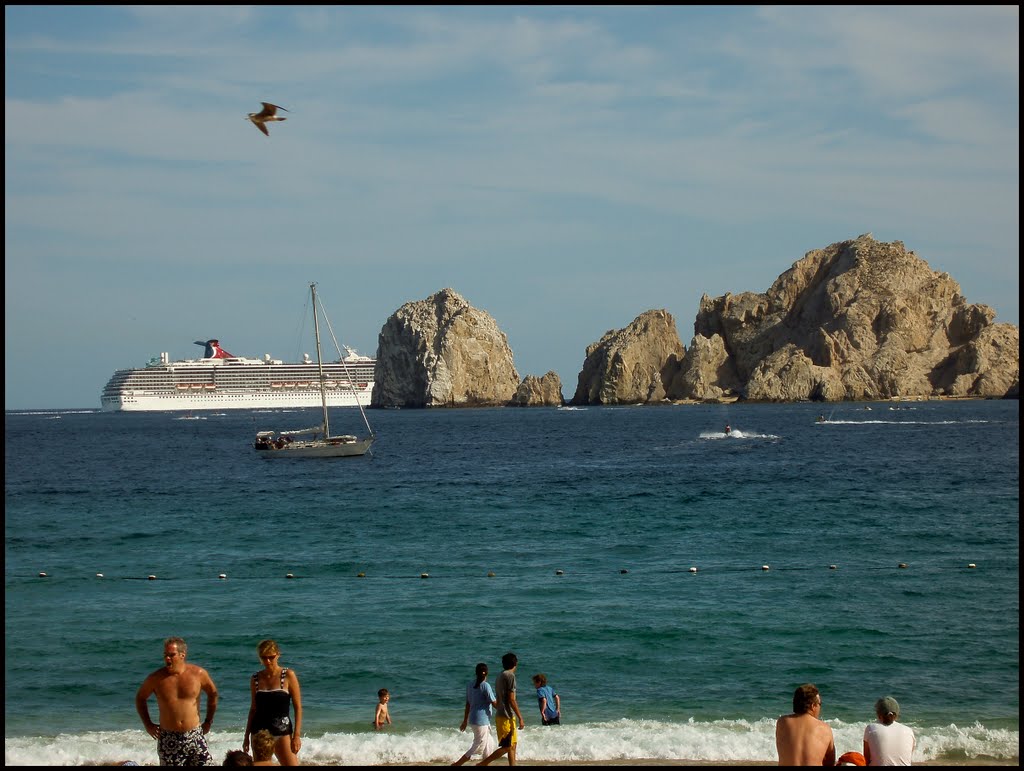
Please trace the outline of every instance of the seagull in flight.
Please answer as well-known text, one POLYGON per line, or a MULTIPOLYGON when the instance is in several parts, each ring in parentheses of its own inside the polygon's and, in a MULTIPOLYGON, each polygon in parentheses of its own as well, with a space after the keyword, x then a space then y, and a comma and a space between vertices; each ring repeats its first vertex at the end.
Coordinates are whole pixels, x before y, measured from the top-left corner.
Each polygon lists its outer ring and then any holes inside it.
POLYGON ((261 102, 263 109, 257 113, 249 113, 247 117, 254 125, 266 135, 269 136, 269 132, 265 124, 269 122, 286 120, 286 118, 277 115, 277 109, 288 111, 287 109, 267 102, 261 102))

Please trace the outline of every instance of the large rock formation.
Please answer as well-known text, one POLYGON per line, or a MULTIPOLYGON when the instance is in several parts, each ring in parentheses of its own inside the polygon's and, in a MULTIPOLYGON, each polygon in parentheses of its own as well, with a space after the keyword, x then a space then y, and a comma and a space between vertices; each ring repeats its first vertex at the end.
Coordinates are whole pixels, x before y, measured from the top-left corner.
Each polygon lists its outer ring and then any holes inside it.
MULTIPOLYGON (((702 297, 689 350, 681 344, 673 317, 665 310, 646 310, 624 329, 610 331, 587 348, 572 405, 614 405, 699 400, 827 401, 945 396, 1019 398, 1019 330, 1015 325, 994 323, 995 312, 986 305, 968 304, 950 275, 936 272, 900 242, 881 243, 868 234, 805 254, 764 293, 727 294, 716 298, 702 297)), ((404 305, 387 320, 379 336, 372 407, 562 405, 561 384, 556 373, 526 377, 520 385, 506 337, 489 314, 475 309, 452 289, 444 289, 431 297, 404 305)))
POLYGON ((506 336, 488 313, 474 308, 454 290, 446 288, 423 300, 407 303, 390 316, 379 333, 374 389, 371 400, 371 407, 504 406, 516 393, 519 379, 506 336))
POLYGON ((542 377, 527 375, 519 386, 514 396, 509 402, 509 406, 562 406, 564 402, 561 390, 561 382, 559 376, 554 371, 550 371, 542 377))
POLYGON ((600 340, 588 346, 583 368, 578 377, 578 384, 571 403, 575 405, 601 404, 606 405, 658 402, 666 398, 666 388, 676 373, 685 350, 679 338, 673 317, 666 310, 648 310, 640 315, 624 329, 608 331, 600 340))
POLYGON ((989 306, 968 304, 948 274, 935 272, 900 242, 882 243, 867 235, 810 252, 779 277, 766 294, 747 293, 702 299, 690 348, 667 392, 671 399, 720 399, 731 394, 764 401, 868 399, 940 396, 1019 397, 1019 328, 1009 324, 993 324, 995 313, 989 306))
POLYGON ((622 330, 611 330, 589 347, 572 404, 628 404, 683 400, 728 400, 738 398, 767 401, 884 399, 933 396, 1019 398, 1019 330, 1015 325, 994 323, 995 312, 986 305, 968 304, 949 274, 937 273, 900 242, 881 243, 868 234, 805 254, 763 294, 747 292, 702 299, 689 349, 683 349, 671 317, 666 311, 647 311, 622 330))

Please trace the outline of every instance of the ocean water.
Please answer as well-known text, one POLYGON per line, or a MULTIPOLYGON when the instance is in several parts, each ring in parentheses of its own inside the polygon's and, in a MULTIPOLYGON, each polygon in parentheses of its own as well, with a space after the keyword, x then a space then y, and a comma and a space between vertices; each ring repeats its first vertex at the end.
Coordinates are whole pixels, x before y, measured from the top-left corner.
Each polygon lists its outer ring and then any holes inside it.
MULTIPOLYGON (((478 660, 489 663, 493 683, 506 650, 519 655, 520 701, 527 723, 518 748, 522 761, 666 759, 775 761, 774 718, 789 711, 795 686, 816 682, 840 752, 858 750, 876 698, 893 694, 918 738, 915 760, 1019 759, 1019 401, 925 402, 895 403, 369 411, 378 439, 371 457, 264 461, 250 447, 255 430, 302 425, 313 413, 128 414, 59 410, 5 414, 5 763, 24 766, 156 761, 155 744, 142 730, 132 699, 144 676, 162 665, 162 640, 175 634, 188 639, 190 661, 208 669, 222 696, 209 743, 216 758, 241 744, 258 641, 274 637, 303 685, 303 761, 320 764, 450 763, 470 745, 459 730, 465 687, 478 660), (529 677, 543 671, 562 698, 563 726, 542 728, 529 677), (377 688, 390 688, 393 727, 379 734, 371 728, 377 688)), ((336 430, 357 430, 359 412, 340 409, 331 420, 336 430)))

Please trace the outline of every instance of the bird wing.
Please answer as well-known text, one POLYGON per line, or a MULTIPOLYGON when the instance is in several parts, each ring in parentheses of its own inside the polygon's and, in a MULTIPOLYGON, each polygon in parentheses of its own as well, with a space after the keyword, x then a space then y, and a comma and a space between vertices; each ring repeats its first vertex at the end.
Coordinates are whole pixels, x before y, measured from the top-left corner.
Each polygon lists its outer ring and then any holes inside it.
POLYGON ((270 103, 262 102, 261 103, 264 109, 263 111, 269 115, 273 115, 276 110, 281 110, 288 111, 287 109, 270 103))
POLYGON ((269 137, 269 132, 263 121, 253 120, 254 125, 263 133, 269 137))

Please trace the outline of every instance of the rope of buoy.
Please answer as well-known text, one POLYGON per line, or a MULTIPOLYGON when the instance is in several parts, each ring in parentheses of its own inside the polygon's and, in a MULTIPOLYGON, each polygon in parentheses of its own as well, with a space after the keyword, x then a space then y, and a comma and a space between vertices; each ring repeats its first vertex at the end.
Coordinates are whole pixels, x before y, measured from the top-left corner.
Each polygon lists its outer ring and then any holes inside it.
MULTIPOLYGON (((819 569, 823 566, 787 566, 779 567, 766 563, 759 566, 745 566, 717 565, 699 568, 695 565, 684 568, 672 568, 654 569, 647 572, 651 575, 680 573, 685 572, 691 574, 708 571, 716 574, 749 572, 758 569, 762 572, 787 572, 810 571, 819 569)), ((978 565, 974 562, 957 565, 920 565, 927 570, 964 569, 976 570, 978 565)), ((165 578, 159 578, 155 573, 142 576, 120 576, 121 580, 176 580, 165 578)), ((481 577, 475 573, 441 575, 441 579, 471 579, 481 577)), ((865 571, 891 570, 892 566, 872 565, 860 565, 853 568, 865 571)), ((391 580, 409 578, 409 574, 381 574, 377 578, 391 580)), ((573 573, 581 577, 603 575, 605 571, 585 570, 573 573)), ((906 562, 898 562, 895 567, 899 570, 910 570, 910 565, 906 562)), ((428 579, 436 576, 425 571, 415 575, 421 579, 428 579)), ((52 578, 51 574, 41 570, 35 575, 41 579, 52 578)), ((265 576, 243 576, 240 580, 265 580, 265 576)), ((834 572, 839 569, 839 564, 832 563, 823 567, 834 572)), ((222 572, 215 575, 218 580, 227 581, 228 575, 222 572)), ((556 576, 566 576, 566 571, 560 568, 553 571, 556 576)), ((95 572, 94 578, 103 579, 108 577, 104 572, 95 572)), ((621 575, 628 575, 631 570, 620 567, 617 572, 621 575)), ((366 571, 360 571, 353 576, 357 578, 367 578, 366 571)), ((492 569, 484 574, 489 579, 497 576, 492 569)), ((297 576, 293 573, 289 572, 284 575, 284 579, 293 579, 297 576)))

